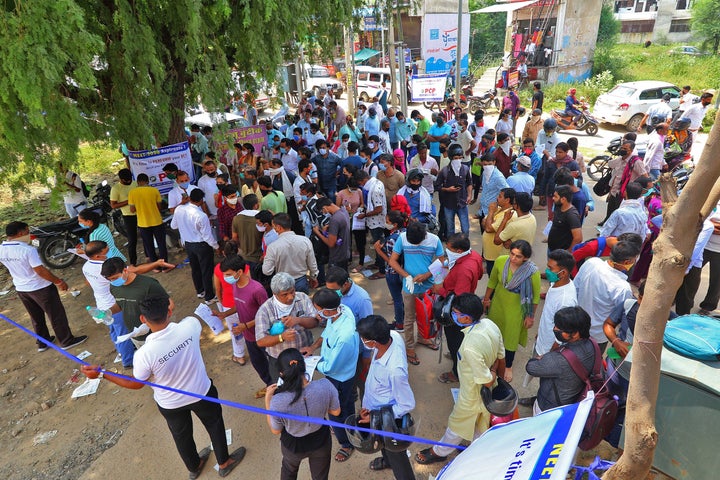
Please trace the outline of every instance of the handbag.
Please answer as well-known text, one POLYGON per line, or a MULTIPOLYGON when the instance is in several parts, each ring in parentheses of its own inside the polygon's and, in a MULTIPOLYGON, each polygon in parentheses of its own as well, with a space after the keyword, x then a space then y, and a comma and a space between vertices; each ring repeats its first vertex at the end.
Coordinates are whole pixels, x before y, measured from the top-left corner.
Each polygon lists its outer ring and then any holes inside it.
POLYGON ((451 307, 455 297, 455 293, 451 293, 445 297, 438 297, 433 304, 433 318, 443 327, 452 325, 454 323, 451 314, 451 307))
POLYGON ((600 196, 604 196, 610 193, 611 188, 610 184, 612 176, 612 170, 609 170, 601 179, 597 181, 593 187, 593 191, 596 195, 600 196))

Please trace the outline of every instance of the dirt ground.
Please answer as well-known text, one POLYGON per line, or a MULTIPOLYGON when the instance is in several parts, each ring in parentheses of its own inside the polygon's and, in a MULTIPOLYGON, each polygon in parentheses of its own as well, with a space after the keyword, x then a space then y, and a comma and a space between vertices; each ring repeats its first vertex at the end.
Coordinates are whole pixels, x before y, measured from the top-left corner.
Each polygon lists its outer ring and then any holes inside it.
MULTIPOLYGON (((149 387, 138 391, 126 390, 102 380, 96 395, 71 400, 71 392, 85 379, 76 371, 79 366, 52 349, 38 354, 34 341, 24 333, 0 320, 0 395, 3 407, 0 411, 0 478, 15 480, 75 479, 90 480, 106 478, 149 479, 184 478, 187 473, 176 451, 167 427, 157 409, 149 387)), ((226 428, 232 429, 232 448, 247 447, 247 456, 229 478, 276 478, 279 474, 281 458, 278 438, 270 433, 264 417, 254 413, 223 407, 226 428)), ((425 347, 418 346, 421 366, 410 366, 410 378, 417 404, 414 414, 420 422, 418 436, 436 439, 443 434, 452 405, 450 386, 436 381, 437 375, 449 369, 450 361, 425 347)), ((262 400, 254 399, 254 392, 263 386, 249 362, 245 367, 231 362, 232 351, 228 332, 215 337, 207 326, 202 337, 203 357, 222 398, 262 408, 262 400)), ((90 340, 70 351, 75 355, 85 350, 93 354, 87 360, 112 368, 115 354, 105 326, 95 324, 83 309, 93 303, 92 292, 83 280, 80 260, 70 268, 56 272, 81 294, 75 298, 68 292, 61 295, 75 335, 86 334, 90 340)), ((188 269, 178 269, 154 276, 163 284, 177 304, 176 320, 192 313, 197 304, 188 269)), ((353 478, 392 479, 391 471, 370 472, 367 466, 372 456, 355 453, 346 463, 332 465, 331 478, 342 479, 353 478)), ((392 318, 392 306, 387 304, 390 297, 384 280, 370 281, 358 274, 352 278, 371 293, 376 313, 392 318)), ((30 328, 29 318, 14 292, 0 297, 0 313, 30 328)), ((530 345, 517 353, 514 384, 522 396, 532 394, 538 383, 522 388, 523 368, 531 349, 530 345)), ((535 210, 539 225, 533 260, 544 270, 546 245, 541 242, 541 232, 546 220, 545 211, 535 210)), ((417 478, 427 479, 429 473, 436 474, 443 465, 423 466, 413 463, 417 478)), ((589 238, 595 235, 594 225, 602 217, 596 212, 585 222, 584 235, 589 238)), ((199 449, 209 444, 208 436, 196 420, 195 438, 199 449)), ((471 235, 474 249, 480 245, 478 221, 473 221, 471 235)), ((616 459, 615 451, 604 443, 598 452, 606 459, 616 459)), ((185 258, 184 253, 176 250, 170 260, 178 263, 185 258)), ((305 462, 298 478, 309 479, 309 471, 305 462)), ((580 461, 589 462, 596 452, 581 455, 580 461)), ((483 295, 487 280, 486 275, 477 289, 483 295)), ((409 448, 413 454, 425 446, 415 444, 409 448)), ((207 468, 202 478, 212 478, 215 474, 207 468)), ((521 416, 531 415, 530 409, 521 407, 521 416)), ((604 214, 604 202, 598 207, 604 214)))

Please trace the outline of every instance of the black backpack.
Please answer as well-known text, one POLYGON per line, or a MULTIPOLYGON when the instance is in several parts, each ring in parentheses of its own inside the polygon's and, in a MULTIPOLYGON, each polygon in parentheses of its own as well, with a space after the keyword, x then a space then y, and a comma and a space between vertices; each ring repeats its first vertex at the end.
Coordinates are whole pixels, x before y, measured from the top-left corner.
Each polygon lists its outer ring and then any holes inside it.
POLYGON ((81 180, 81 190, 85 198, 89 198, 91 193, 91 191, 87 186, 84 181, 81 180))

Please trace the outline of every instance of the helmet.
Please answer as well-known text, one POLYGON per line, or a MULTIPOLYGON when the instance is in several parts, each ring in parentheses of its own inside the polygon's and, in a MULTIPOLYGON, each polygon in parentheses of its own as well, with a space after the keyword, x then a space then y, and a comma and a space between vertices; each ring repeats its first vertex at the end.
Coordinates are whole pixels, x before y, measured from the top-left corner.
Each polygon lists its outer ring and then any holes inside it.
POLYGON ((406 176, 406 184, 408 184, 412 180, 418 179, 423 180, 424 178, 424 174, 422 170, 418 168, 414 168, 410 170, 409 170, 406 176))
MULTIPOLYGON (((379 410, 382 421, 382 430, 387 432, 400 433, 406 435, 414 435, 417 425, 412 416, 408 413, 404 415, 399 419, 395 419, 393 410, 391 406, 384 406, 379 410)), ((385 449, 391 452, 404 452, 411 444, 411 442, 390 437, 384 437, 383 440, 385 449)))
POLYGON ((492 390, 484 386, 481 389, 481 398, 487 410, 492 414, 498 416, 506 416, 511 414, 517 406, 518 402, 518 395, 514 388, 506 381, 502 377, 497 377, 497 384, 492 390))
POLYGON ((678 130, 687 130, 689 127, 691 123, 690 119, 685 117, 681 117, 674 122, 673 129, 678 130))
MULTIPOLYGON (((378 452, 383 448, 383 437, 373 433, 364 432, 349 428, 345 429, 348 439, 355 449, 362 453, 371 454, 378 452)), ((366 428, 370 428, 374 430, 381 430, 382 422, 381 416, 379 410, 374 410, 370 412, 370 423, 359 425, 360 415, 354 414, 347 417, 345 424, 352 427, 361 426, 366 428)))
POLYGON ((438 321, 441 326, 450 326, 454 324, 451 314, 452 310, 452 303, 455 297, 455 293, 450 293, 441 301, 436 301, 433 306, 433 318, 438 321))
POLYGON ((464 153, 463 149, 461 145, 457 143, 452 143, 448 149, 448 156, 451 160, 456 156, 464 157, 464 153))
POLYGON ((549 118, 544 121, 543 125, 543 129, 547 131, 548 130, 555 130, 557 127, 557 121, 553 118, 549 118))
POLYGON ((526 109, 523 107, 521 106, 517 108, 517 113, 518 117, 521 117, 525 115, 526 113, 526 109))

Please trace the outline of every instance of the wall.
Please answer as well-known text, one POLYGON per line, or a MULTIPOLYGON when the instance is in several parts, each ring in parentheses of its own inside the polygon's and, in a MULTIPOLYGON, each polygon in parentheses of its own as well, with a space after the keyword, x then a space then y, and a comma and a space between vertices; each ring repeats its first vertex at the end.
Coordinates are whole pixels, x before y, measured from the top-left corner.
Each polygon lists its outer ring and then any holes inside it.
POLYGON ((559 19, 565 19, 562 21, 558 21, 556 47, 558 51, 556 65, 573 65, 591 63, 594 55, 602 5, 602 0, 568 0, 560 5, 559 19))

